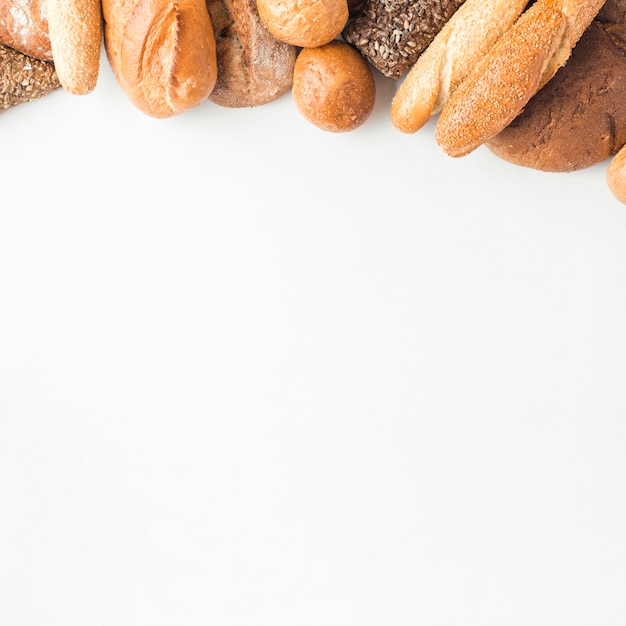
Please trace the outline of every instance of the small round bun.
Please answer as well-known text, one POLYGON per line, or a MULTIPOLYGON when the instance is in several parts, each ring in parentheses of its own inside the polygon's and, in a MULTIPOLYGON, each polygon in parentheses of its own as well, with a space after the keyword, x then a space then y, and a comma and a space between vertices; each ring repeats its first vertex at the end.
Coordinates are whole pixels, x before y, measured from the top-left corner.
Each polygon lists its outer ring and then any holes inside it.
POLYGON ((347 22, 349 17, 348 0, 257 0, 258 13, 268 29, 277 39, 292 45, 305 48, 322 46, 336 38, 340 34, 347 22))
POLYGON ((626 204, 626 145, 612 159, 607 170, 606 177, 607 183, 610 190, 619 201, 626 204))
POLYGON ((376 89, 373 74, 367 62, 357 50, 342 40, 334 40, 328 44, 315 48, 303 49, 299 54, 295 63, 292 93, 297 108, 303 117, 322 130, 334 132, 342 132, 354 130, 363 124, 372 112, 375 102, 376 89))

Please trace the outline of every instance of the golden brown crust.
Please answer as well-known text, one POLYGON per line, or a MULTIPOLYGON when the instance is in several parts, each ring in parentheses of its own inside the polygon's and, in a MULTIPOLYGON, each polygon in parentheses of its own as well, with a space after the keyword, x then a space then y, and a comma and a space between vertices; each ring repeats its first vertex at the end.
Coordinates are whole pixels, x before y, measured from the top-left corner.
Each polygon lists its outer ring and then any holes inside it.
POLYGON ((408 133, 415 133, 435 114, 439 112, 450 95, 501 35, 509 29, 524 9, 529 0, 466 0, 448 21, 409 71, 393 99, 391 109, 391 121, 398 130, 408 133))
POLYGON ((111 67, 122 89, 135 106, 148 115, 159 118, 166 118, 189 110, 207 99, 215 85, 217 74, 215 39, 205 0, 180 0, 175 3, 164 0, 102 0, 105 24, 105 47, 111 67))
POLYGON ((509 125, 535 93, 550 80, 571 54, 572 49, 605 0, 537 0, 499 40, 451 96, 443 108, 436 127, 436 141, 451 156, 458 157, 468 154, 509 125))
POLYGON ((293 72, 297 51, 295 47, 279 40, 271 34, 259 16, 256 5, 256 0, 208 0, 207 4, 215 34, 218 72, 216 85, 210 96, 211 101, 221 106, 230 107, 250 107, 262 105, 278 98, 292 88, 293 72))
POLYGON ((626 146, 624 146, 612 159, 607 169, 606 176, 607 185, 615 198, 626 205, 626 146))
POLYGON ((80 95, 90 93, 95 87, 98 79, 102 40, 102 16, 100 0, 47 0, 45 5, 47 16, 49 33, 53 59, 58 77, 65 90, 73 94, 80 95))
POLYGON ((49 39, 47 18, 45 13, 43 0, 22 0, 18 3, 14 0, 0 0, 0 43, 34 58, 48 61, 52 61, 52 53, 49 39))
POLYGON ((342 132, 354 130, 363 124, 372 112, 375 102, 375 83, 370 67, 361 54, 348 44, 340 40, 335 40, 325 45, 316 48, 302 49, 296 61, 292 93, 297 108, 303 117, 322 130, 333 132, 342 132))
POLYGON ((626 143, 626 24, 610 24, 596 19, 583 35, 567 63, 528 103, 521 114, 506 128, 486 142, 486 146, 499 157, 514 164, 544 171, 565 172, 586 168, 611 157, 626 143))
POLYGON ((298 47, 316 47, 321 46, 333 40, 340 34, 348 20, 349 12, 347 0, 257 0, 258 11, 261 18, 272 34, 280 40, 298 47))

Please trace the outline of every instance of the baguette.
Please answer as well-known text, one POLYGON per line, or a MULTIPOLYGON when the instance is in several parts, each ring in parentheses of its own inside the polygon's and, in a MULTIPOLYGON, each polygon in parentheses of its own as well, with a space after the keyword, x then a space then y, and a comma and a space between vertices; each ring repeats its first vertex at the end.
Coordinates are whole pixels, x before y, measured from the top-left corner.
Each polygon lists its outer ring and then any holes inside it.
POLYGON ((98 77, 103 33, 101 5, 100 0, 47 0, 45 5, 52 55, 57 75, 63 88, 70 93, 77 95, 89 94, 95 87, 98 77))
POLYGON ((392 100, 391 111, 391 123, 399 130, 406 133, 413 133, 420 129, 434 114, 438 113, 451 94, 500 36, 510 28, 528 4, 528 0, 466 0, 441 30, 411 68, 392 100))
POLYGON ((152 117, 165 118, 179 114, 196 106, 208 98, 215 85, 217 77, 216 45, 214 33, 205 0, 180 0, 175 3, 164 0, 103 0, 105 50, 113 73, 122 89, 129 99, 139 110, 152 117))
POLYGON ((442 108, 435 131, 436 141, 448 155, 458 157, 468 154, 504 129, 522 110, 533 95, 552 78, 569 57, 573 48, 602 6, 605 0, 537 0, 496 43, 458 87, 442 108))

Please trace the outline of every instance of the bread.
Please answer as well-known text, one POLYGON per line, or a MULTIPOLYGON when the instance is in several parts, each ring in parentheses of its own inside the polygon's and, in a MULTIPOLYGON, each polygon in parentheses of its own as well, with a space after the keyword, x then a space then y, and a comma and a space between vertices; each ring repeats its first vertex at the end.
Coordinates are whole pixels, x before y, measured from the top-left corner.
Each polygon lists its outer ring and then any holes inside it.
POLYGON ((259 16, 256 6, 256 0, 208 0, 207 4, 216 39, 217 73, 217 81, 209 98, 216 104, 227 107, 251 107, 261 105, 277 99, 291 88, 295 61, 297 51, 295 47, 279 40, 271 34, 259 16))
POLYGON ((615 198, 626 205, 626 146, 624 146, 612 159, 607 169, 606 176, 607 185, 615 197, 615 198))
POLYGON ((98 76, 102 42, 102 17, 100 0, 46 0, 45 7, 53 61, 60 83, 67 92, 77 95, 89 94, 96 87, 98 76))
POLYGON ((257 6, 260 17, 273 35, 280 40, 298 47, 314 47, 321 46, 335 39, 341 32, 349 18, 348 0, 257 0, 257 6))
POLYGON ((457 88, 442 108, 435 131, 436 141, 446 153, 454 157, 466 155, 508 126, 540 88, 547 83, 567 60, 573 48, 602 6, 605 0, 536 0, 502 36, 457 88))
POLYGON ((152 117, 167 118, 191 109, 207 99, 214 87, 217 77, 217 67, 215 37, 205 0, 179 0, 175 3, 164 0, 102 0, 104 19, 104 40, 107 56, 113 72, 120 86, 129 99, 139 110, 152 117))
POLYGON ((376 90, 372 71, 363 57, 352 47, 344 41, 338 39, 316 48, 303 49, 296 60, 292 92, 294 101, 298 110, 305 118, 320 129, 332 132, 344 132, 354 130, 363 124, 369 117, 374 107, 376 90))
POLYGON ((406 133, 416 132, 435 114, 439 112, 450 95, 503 33, 509 29, 527 5, 528 0, 466 0, 445 25, 412 67, 392 100, 391 120, 395 128, 406 133))
POLYGON ((52 57, 47 18, 45 13, 44 0, 26 0, 19 2, 15 0, 0 0, 0 43, 31 57, 51 62, 52 57))
POLYGON ((36 100, 60 88, 61 86, 52 63, 28 56, 16 50, 0 44, 0 111, 6 110, 15 106, 36 100))
POLYGON ((413 65, 465 0, 367 0, 357 16, 349 21, 342 33, 344 39, 357 48, 366 59, 384 76, 396 80, 403 76, 413 65))
POLYGON ((514 164, 545 171, 560 172, 574 171, 591 166, 611 157, 626 143, 626 23, 613 24, 596 19, 583 35, 567 63, 529 102, 521 114, 514 119, 509 126, 486 142, 486 146, 499 157, 514 164))

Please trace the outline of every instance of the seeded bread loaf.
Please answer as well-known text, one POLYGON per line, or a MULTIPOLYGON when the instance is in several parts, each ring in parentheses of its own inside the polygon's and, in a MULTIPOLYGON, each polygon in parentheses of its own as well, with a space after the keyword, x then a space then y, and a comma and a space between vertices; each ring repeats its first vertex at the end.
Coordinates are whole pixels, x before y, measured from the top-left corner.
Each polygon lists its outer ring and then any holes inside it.
POLYGON ((605 0, 536 0, 504 34, 462 82, 443 107, 435 131, 436 140, 446 153, 455 157, 466 155, 503 130, 523 109, 533 95, 546 84, 567 61, 573 48, 599 11, 605 0))
POLYGON ((6 110, 15 106, 36 100, 60 88, 60 83, 53 66, 50 62, 40 60, 23 54, 16 50, 0 44, 0 111, 6 110))
POLYGON ((465 0, 366 0, 364 6, 354 18, 349 21, 342 33, 344 39, 355 47, 378 70, 385 76, 395 80, 405 74, 438 33, 462 4, 465 0))

